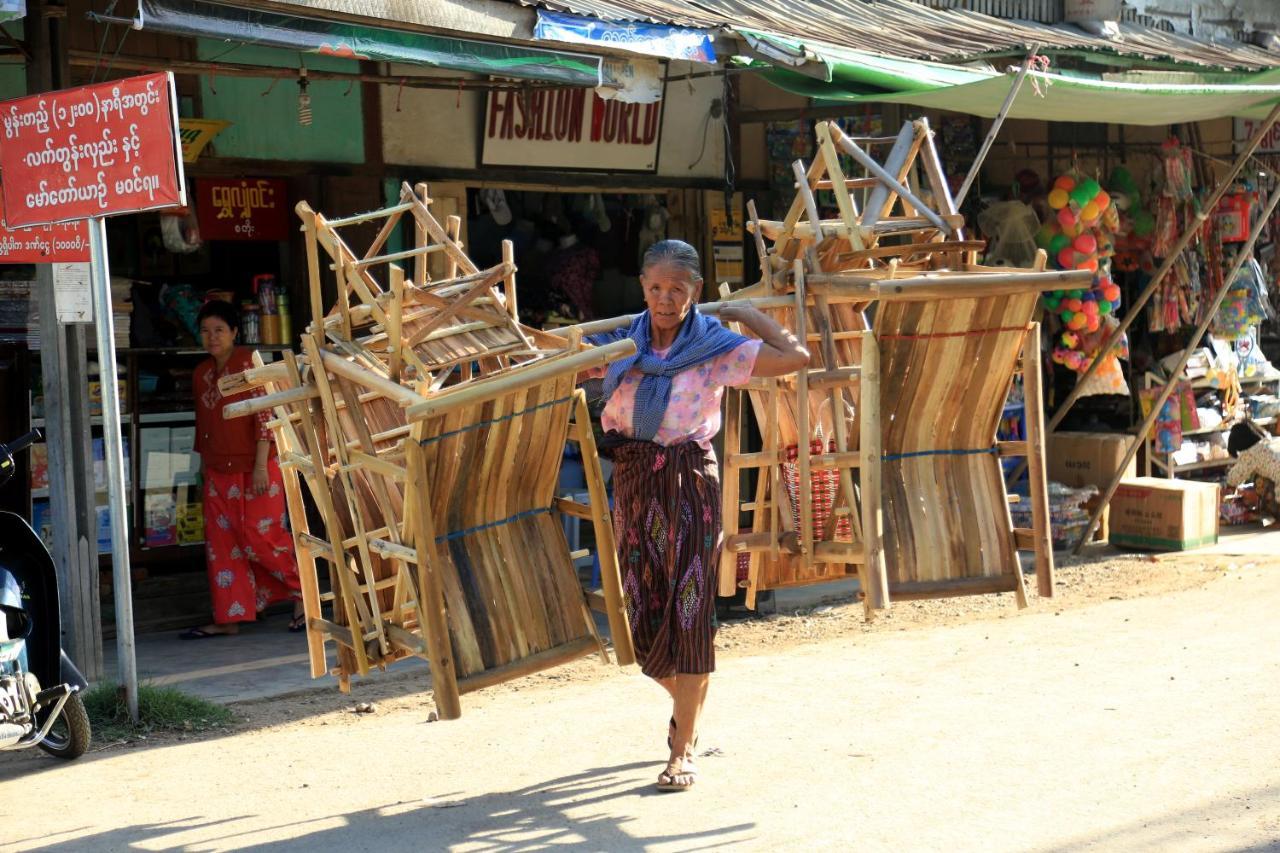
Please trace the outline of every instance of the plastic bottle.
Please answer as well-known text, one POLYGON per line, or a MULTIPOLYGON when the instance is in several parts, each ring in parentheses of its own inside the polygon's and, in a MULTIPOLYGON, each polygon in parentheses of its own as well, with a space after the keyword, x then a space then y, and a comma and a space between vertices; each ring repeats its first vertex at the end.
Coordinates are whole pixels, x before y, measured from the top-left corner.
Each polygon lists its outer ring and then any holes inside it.
POLYGON ((277 312, 279 316, 279 325, 280 343, 286 345, 291 345, 293 342, 293 333, 288 296, 282 289, 277 296, 277 312))
POLYGON ((240 331, 243 344, 257 344, 261 343, 259 319, 260 306, 251 300, 243 300, 241 307, 241 327, 240 331))

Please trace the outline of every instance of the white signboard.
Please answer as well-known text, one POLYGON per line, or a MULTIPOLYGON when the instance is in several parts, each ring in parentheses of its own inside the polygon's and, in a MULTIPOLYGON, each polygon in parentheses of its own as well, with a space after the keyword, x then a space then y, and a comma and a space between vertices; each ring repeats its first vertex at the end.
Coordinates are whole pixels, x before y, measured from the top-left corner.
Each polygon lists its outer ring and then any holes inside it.
MULTIPOLYGON (((1262 119, 1253 119, 1236 117, 1234 121, 1234 137, 1237 150, 1243 147, 1252 137, 1262 123, 1262 119)), ((1256 153, 1261 154, 1273 154, 1280 153, 1280 122, 1276 122, 1270 129, 1261 141, 1256 153)))
POLYGON ((86 263, 53 263, 52 268, 56 311, 58 323, 92 323, 94 318, 90 282, 90 265, 86 263))
POLYGON ((537 89, 530 91, 489 91, 484 118, 482 163, 486 166, 513 166, 575 170, 655 172, 657 168, 663 115, 663 101, 643 104, 601 99, 594 91, 583 89, 537 89))

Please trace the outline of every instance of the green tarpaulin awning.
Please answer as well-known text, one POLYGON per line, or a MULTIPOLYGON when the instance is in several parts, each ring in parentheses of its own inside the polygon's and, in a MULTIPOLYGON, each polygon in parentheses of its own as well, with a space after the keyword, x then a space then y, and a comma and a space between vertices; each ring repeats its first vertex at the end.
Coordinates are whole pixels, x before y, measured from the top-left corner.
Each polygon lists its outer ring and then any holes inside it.
POLYGON ((599 56, 464 39, 285 14, 197 0, 140 0, 135 27, 189 36, 224 39, 269 47, 355 59, 408 63, 502 77, 538 80, 569 86, 594 87, 602 83, 602 62, 599 56))
MULTIPOLYGON (((1263 118, 1280 96, 1280 68, 1252 73, 1238 73, 1185 71, 1133 72, 1092 75, 1074 72, 1045 73, 1034 70, 1016 98, 1009 115, 1013 118, 1141 125, 1157 125, 1230 116, 1263 118)), ((891 58, 816 42, 801 42, 766 33, 740 30, 748 38, 777 44, 782 49, 807 51, 826 72, 805 74, 774 67, 761 71, 764 77, 782 89, 813 98, 845 103, 888 102, 994 117, 1008 94, 1013 75, 982 68, 891 58)))

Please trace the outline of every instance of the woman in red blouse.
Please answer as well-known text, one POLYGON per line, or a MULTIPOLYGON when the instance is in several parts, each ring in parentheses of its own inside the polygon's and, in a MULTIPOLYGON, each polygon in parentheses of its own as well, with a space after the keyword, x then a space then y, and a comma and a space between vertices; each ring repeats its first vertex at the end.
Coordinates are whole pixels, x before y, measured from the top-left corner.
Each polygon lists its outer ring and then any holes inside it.
POLYGON ((289 631, 300 631, 305 627, 292 537, 288 530, 283 483, 268 428, 269 413, 263 412, 256 418, 223 419, 222 409, 228 403, 251 396, 252 392, 224 398, 217 388, 220 378, 253 367, 251 351, 234 345, 239 324, 234 306, 224 301, 211 301, 200 310, 198 321, 202 344, 211 357, 198 365, 193 376, 196 416, 196 451, 200 454, 203 474, 206 560, 213 606, 213 622, 184 632, 181 639, 201 639, 238 633, 240 622, 251 621, 269 604, 291 600, 295 605, 289 631))

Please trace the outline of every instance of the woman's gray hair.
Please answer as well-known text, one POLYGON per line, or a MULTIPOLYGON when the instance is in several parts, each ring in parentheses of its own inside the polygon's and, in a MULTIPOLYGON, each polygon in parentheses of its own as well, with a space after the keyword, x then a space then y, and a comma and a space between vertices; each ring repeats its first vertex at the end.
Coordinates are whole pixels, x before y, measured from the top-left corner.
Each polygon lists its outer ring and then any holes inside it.
POLYGON ((701 271, 701 263, 697 250, 686 242, 674 239, 667 239, 655 243, 646 250, 642 260, 641 269, 642 273, 651 267, 661 264, 669 264, 688 273, 692 282, 701 282, 703 279, 701 271))

